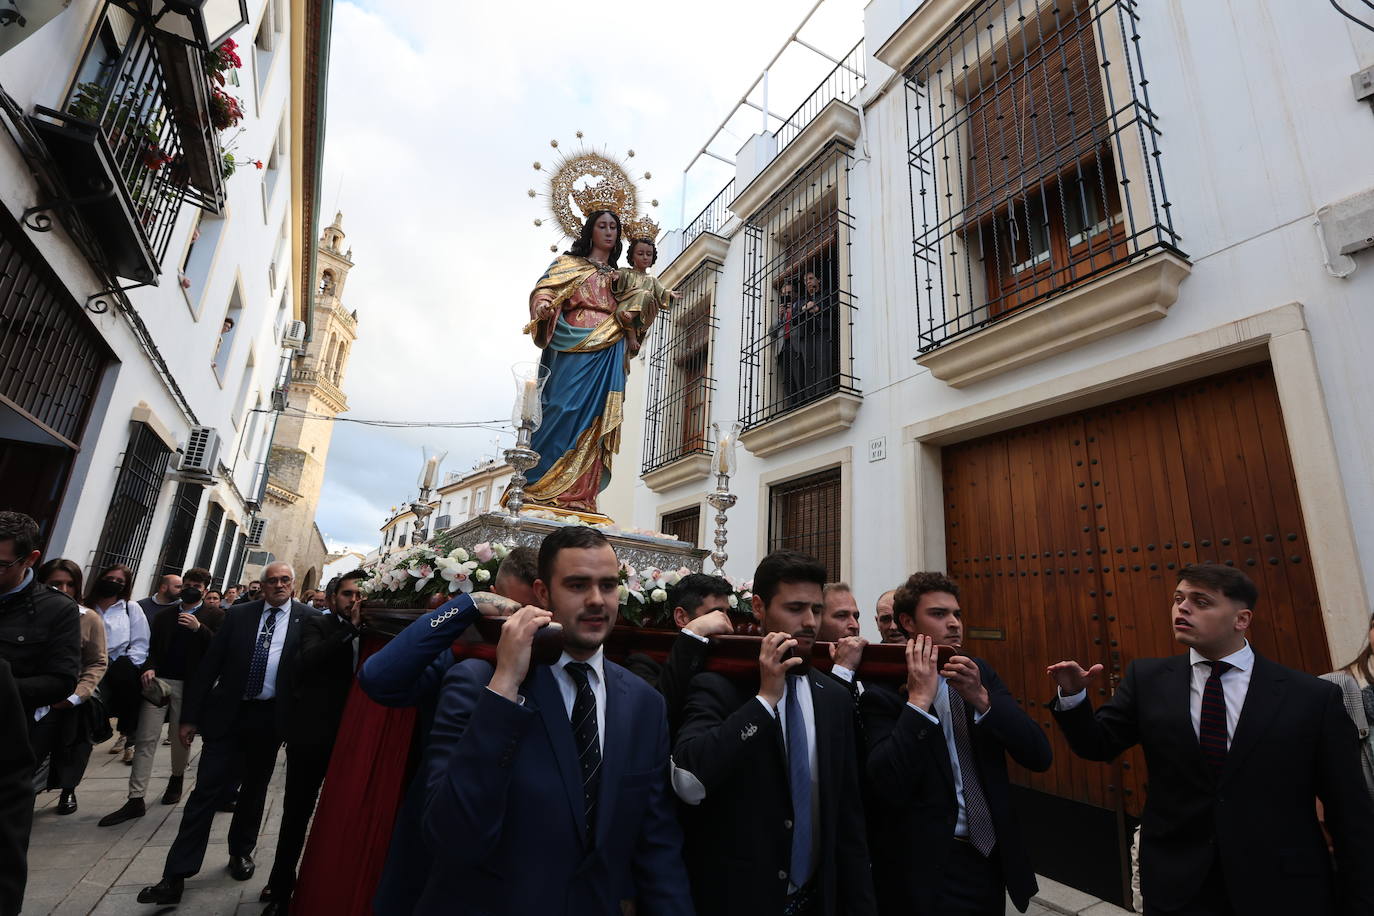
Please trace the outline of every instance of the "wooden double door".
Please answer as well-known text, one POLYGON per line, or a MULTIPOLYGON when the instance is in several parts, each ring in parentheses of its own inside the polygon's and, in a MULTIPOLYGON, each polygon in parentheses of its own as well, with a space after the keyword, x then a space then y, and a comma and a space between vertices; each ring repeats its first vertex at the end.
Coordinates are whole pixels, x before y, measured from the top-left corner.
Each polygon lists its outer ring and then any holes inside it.
MULTIPOLYGON (((948 573, 959 581, 969 650, 991 662, 1021 706, 1047 730, 1054 748, 1055 764, 1045 775, 1014 769, 1013 780, 1031 789, 1135 816, 1143 806, 1147 774, 1138 748, 1110 767, 1077 759, 1057 731, 1047 705, 1054 692, 1044 668, 1061 658, 1103 663, 1114 684, 1133 658, 1169 655, 1181 650, 1172 637, 1171 597, 1179 569, 1190 562, 1209 561, 1231 564, 1250 574, 1261 590, 1251 637, 1257 651, 1284 664, 1317 674, 1330 669, 1328 645, 1272 370, 1266 363, 948 447, 943 450, 948 573)), ((1109 683, 1092 700, 1106 701, 1109 683)))

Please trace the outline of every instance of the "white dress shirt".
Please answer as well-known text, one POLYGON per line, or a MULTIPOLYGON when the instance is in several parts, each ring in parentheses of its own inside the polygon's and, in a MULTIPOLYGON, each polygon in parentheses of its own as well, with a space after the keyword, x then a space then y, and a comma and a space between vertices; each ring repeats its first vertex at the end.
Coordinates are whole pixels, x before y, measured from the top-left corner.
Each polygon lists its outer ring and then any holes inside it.
MULTIPOLYGON (((949 702, 949 688, 947 680, 943 675, 938 675, 939 684, 933 706, 933 713, 909 702, 908 706, 932 722, 941 726, 947 748, 948 755, 951 765, 957 805, 957 817, 954 834, 957 837, 967 837, 968 833, 962 773, 954 737, 952 717, 949 702)), ((976 726, 986 714, 975 711, 973 721, 976 726)))
MULTIPOLYGON (((605 729, 606 692, 604 672, 604 654, 602 649, 598 648, 593 656, 584 661, 592 667, 588 679, 596 706, 598 743, 600 748, 604 753, 605 729)), ((567 663, 576 661, 565 651, 552 669, 570 722, 577 692, 577 683, 566 670, 567 663)))
POLYGON ((118 659, 126 655, 135 666, 141 666, 147 659, 150 635, 149 625, 140 604, 118 600, 101 612, 107 635, 107 660, 111 665, 118 659))
MULTIPOLYGON (((1239 650, 1221 659, 1233 667, 1221 676, 1222 689, 1226 707, 1227 723, 1227 746, 1229 750, 1247 694, 1256 655, 1247 640, 1239 650)), ((1191 723, 1195 733, 1200 737, 1201 706, 1206 683, 1212 673, 1206 658, 1195 649, 1189 649, 1190 676, 1189 706, 1191 723)), ((1069 696, 1060 695, 1057 702, 1060 711, 1068 711, 1086 700, 1087 691, 1083 690, 1069 696)))
POLYGON ((267 623, 269 610, 275 610, 280 613, 276 620, 269 651, 266 671, 264 677, 262 691, 252 699, 265 700, 274 698, 276 693, 276 679, 282 651, 289 626, 291 602, 289 598, 282 606, 274 607, 266 604, 255 633, 254 648, 260 638, 267 623))

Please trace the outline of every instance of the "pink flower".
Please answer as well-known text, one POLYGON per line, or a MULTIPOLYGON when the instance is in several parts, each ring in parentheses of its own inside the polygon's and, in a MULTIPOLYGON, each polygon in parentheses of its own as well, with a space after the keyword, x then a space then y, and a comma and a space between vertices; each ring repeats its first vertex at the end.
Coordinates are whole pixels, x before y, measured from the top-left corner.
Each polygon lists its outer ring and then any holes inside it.
POLYGON ((490 543, 485 542, 474 545, 473 552, 477 560, 481 563, 486 563, 491 561, 495 555, 490 543))

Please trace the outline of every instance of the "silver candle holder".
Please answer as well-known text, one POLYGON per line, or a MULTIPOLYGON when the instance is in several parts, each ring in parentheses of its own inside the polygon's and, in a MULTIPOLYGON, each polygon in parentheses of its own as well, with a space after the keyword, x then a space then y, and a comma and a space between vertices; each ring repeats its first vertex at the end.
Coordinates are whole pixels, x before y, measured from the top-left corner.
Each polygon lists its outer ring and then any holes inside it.
POLYGON ((409 504, 409 509, 416 518, 417 529, 427 533, 426 520, 434 511, 430 504, 435 489, 439 482, 439 469, 447 454, 445 450, 437 450, 425 445, 422 449, 423 462, 421 472, 417 481, 419 488, 419 498, 409 504))
POLYGON ((504 521, 508 532, 507 541, 513 543, 521 512, 525 504, 524 491, 527 484, 526 472, 538 464, 541 456, 531 447, 532 435, 542 421, 542 394, 548 375, 548 369, 539 363, 521 362, 511 367, 516 389, 516 397, 511 419, 516 429, 516 442, 513 448, 504 450, 503 457, 513 471, 504 500, 506 511, 504 521))
POLYGON ((729 557, 725 550, 727 542, 727 512, 737 502, 737 497, 729 492, 729 480, 737 468, 735 451, 741 429, 740 423, 735 422, 728 433, 722 435, 719 424, 713 422, 712 427, 716 440, 716 450, 712 463, 716 476, 716 490, 707 496, 707 501, 716 511, 715 550, 710 554, 717 574, 724 575, 724 566, 729 557))

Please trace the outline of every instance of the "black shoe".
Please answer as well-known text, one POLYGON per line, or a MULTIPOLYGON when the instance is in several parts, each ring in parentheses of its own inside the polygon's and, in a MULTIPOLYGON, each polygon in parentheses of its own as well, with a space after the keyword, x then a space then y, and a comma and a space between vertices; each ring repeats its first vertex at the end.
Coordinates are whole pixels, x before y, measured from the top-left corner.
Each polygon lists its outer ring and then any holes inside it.
POLYGON ((231 855, 229 861, 228 869, 232 877, 238 881, 246 881, 252 878, 255 870, 255 865, 250 855, 237 856, 231 855))
POLYGON ((161 803, 165 805, 173 805, 179 802, 181 798, 183 789, 183 776, 179 775, 173 775, 169 779, 165 792, 161 799, 161 803))
POLYGON ((130 798, 120 809, 100 819, 98 826, 106 827, 116 825, 135 818, 144 816, 146 812, 145 804, 143 798, 130 798))
POLYGON ((74 790, 67 790, 63 789, 60 795, 59 801, 56 807, 56 813, 60 815, 68 815, 77 811, 78 807, 77 801, 75 797, 74 790))
POLYGON ((183 894, 184 884, 183 878, 163 878, 157 885, 145 887, 139 892, 137 899, 139 903, 163 905, 173 905, 179 903, 183 894))

